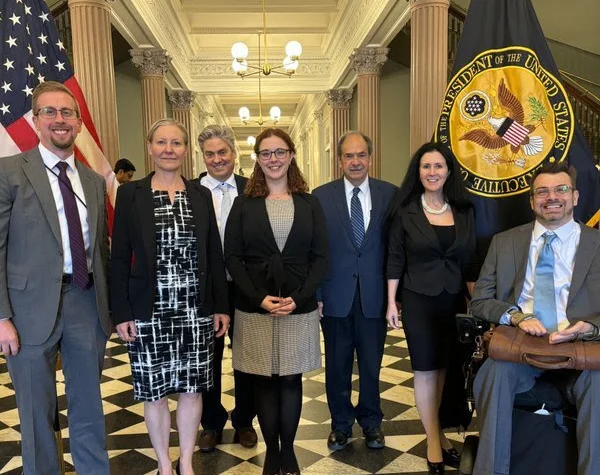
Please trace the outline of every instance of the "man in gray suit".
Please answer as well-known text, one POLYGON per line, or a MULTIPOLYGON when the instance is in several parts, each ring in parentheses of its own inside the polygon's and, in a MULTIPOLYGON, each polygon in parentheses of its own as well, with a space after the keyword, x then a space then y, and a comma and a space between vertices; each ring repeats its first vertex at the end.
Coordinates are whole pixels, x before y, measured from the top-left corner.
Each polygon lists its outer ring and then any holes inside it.
POLYGON ((74 141, 81 128, 79 108, 71 92, 62 84, 49 81, 38 86, 32 96, 33 121, 40 137, 39 147, 0 161, 0 350, 6 356, 16 395, 22 440, 23 469, 25 475, 57 475, 59 468, 53 424, 57 401, 55 366, 60 351, 66 384, 71 452, 77 473, 88 475, 106 475, 110 473, 105 443, 105 430, 100 389, 100 378, 106 341, 112 330, 108 313, 107 270, 109 253, 106 211, 106 189, 104 179, 74 159, 74 141))
MULTIPOLYGON (((598 339, 600 322, 600 232, 573 220, 573 209, 578 200, 574 170, 563 163, 552 163, 537 170, 532 178, 530 203, 536 217, 535 221, 494 236, 475 288, 471 307, 474 315, 497 324, 513 325, 532 335, 548 338, 551 344, 559 344, 566 341, 598 339)), ((515 394, 529 391, 543 371, 528 365, 494 360, 489 357, 476 375, 474 389, 481 435, 474 472, 476 474, 509 474, 512 425, 512 408, 515 394)), ((593 403, 600 399, 600 371, 587 370, 575 373, 572 385, 572 392, 578 412, 577 433, 579 452, 578 475, 591 475, 600 465, 600 453, 596 444, 600 437, 600 418, 592 412, 593 403)))

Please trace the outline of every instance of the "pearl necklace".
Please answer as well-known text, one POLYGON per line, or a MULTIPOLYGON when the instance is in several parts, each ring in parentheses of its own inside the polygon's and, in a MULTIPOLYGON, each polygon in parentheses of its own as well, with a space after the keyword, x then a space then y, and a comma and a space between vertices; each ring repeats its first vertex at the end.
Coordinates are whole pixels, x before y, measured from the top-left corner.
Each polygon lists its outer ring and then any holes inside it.
POLYGON ((444 213, 448 210, 449 206, 448 202, 445 202, 443 206, 439 209, 435 209, 431 207, 426 203, 425 196, 423 193, 421 196, 421 203, 424 210, 428 213, 436 215, 440 215, 444 213))

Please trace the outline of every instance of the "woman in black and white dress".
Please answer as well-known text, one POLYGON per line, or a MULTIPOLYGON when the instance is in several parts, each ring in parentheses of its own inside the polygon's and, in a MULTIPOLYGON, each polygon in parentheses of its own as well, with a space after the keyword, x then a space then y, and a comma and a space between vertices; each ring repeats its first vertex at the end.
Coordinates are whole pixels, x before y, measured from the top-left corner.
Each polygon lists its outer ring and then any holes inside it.
POLYGON ((255 375, 255 397, 258 418, 267 448, 263 474, 298 474, 300 470, 294 453, 293 444, 299 422, 302 404, 302 373, 320 368, 321 362, 319 317, 317 309, 316 291, 326 271, 327 236, 324 216, 318 200, 306 192, 308 188, 296 163, 294 144, 288 134, 280 129, 265 129, 256 139, 257 162, 243 195, 236 198, 228 219, 225 237, 225 251, 227 267, 236 286, 236 326, 233 345, 233 369, 255 375))
POLYGON ((188 134, 182 125, 169 119, 155 122, 148 135, 148 150, 156 169, 144 179, 120 186, 117 195, 113 233, 111 265, 111 285, 112 315, 118 334, 128 345, 133 378, 134 398, 144 402, 144 414, 151 441, 157 455, 160 475, 172 474, 169 446, 171 419, 167 398, 169 394, 179 393, 177 412, 180 454, 176 469, 178 474, 193 475, 192 456, 202 410, 201 393, 212 388, 214 336, 223 336, 229 324, 226 279, 220 241, 210 192, 195 182, 186 181, 181 175, 181 168, 187 152, 188 134))

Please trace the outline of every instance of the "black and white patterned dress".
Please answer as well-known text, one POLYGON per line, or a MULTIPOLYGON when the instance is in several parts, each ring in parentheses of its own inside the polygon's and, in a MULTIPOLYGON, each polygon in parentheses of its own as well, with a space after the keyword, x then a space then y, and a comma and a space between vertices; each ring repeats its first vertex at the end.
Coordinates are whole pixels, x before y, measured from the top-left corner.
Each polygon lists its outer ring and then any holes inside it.
POLYGON ((185 191, 177 191, 172 205, 166 191, 153 190, 153 195, 156 237, 156 292, 152 318, 148 321, 135 320, 138 337, 128 346, 133 376, 134 399, 144 401, 155 401, 173 393, 197 393, 212 389, 214 327, 212 316, 207 316, 202 313, 197 277, 198 267, 196 238, 190 202, 185 191))

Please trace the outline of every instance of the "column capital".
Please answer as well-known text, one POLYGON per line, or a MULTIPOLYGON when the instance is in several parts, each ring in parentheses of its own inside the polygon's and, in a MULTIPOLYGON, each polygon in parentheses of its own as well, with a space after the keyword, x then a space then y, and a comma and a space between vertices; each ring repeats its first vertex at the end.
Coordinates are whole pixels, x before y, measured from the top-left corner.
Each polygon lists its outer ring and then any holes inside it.
POLYGON ((140 69, 142 76, 158 76, 163 77, 169 71, 171 64, 171 58, 164 49, 152 47, 131 49, 129 51, 134 65, 140 69))
POLYGON ((410 0, 410 7, 411 13, 415 9, 426 7, 436 6, 448 9, 450 5, 450 0, 410 0))
POLYGON ((169 103, 170 102, 173 109, 187 111, 191 110, 197 93, 191 90, 177 89, 168 92, 169 103))
POLYGON ((324 115, 322 110, 318 110, 313 113, 313 117, 316 122, 320 125, 321 125, 324 119, 324 115))
POLYGON ((110 11, 111 9, 110 4, 114 2, 114 0, 68 0, 68 7, 79 6, 93 6, 100 7, 106 9, 110 11))
POLYGON ((369 46, 361 48, 356 48, 350 57, 353 69, 357 72, 358 75, 369 74, 379 74, 384 64, 387 60, 387 55, 389 51, 389 48, 374 46, 369 46))
POLYGON ((336 109, 349 108, 353 93, 352 89, 342 88, 336 89, 331 89, 327 91, 327 99, 328 103, 332 108, 336 109))

